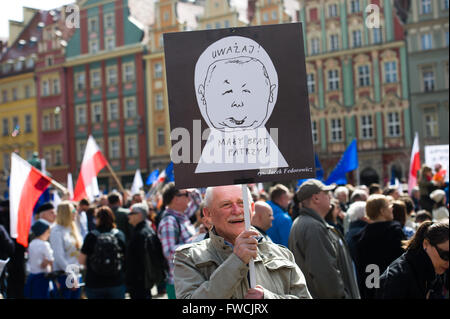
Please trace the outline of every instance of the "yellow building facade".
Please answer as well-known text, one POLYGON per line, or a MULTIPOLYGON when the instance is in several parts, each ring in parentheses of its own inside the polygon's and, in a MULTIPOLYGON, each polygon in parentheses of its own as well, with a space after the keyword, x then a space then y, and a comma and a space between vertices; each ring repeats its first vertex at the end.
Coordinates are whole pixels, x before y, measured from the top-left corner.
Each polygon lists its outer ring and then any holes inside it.
MULTIPOLYGON (((23 158, 27 160, 31 157, 33 152, 38 151, 37 103, 35 91, 34 72, 0 78, 0 168, 2 172, 1 176, 2 180, 8 176, 10 171, 10 160, 12 152, 16 152, 23 158)), ((7 186, 3 183, 0 183, 0 193, 7 186)))

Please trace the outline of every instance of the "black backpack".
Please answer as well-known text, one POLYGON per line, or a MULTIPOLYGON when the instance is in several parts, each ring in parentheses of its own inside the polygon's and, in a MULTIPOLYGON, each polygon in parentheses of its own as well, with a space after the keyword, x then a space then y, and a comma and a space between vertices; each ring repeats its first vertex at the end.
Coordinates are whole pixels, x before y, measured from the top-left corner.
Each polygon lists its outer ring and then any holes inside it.
POLYGON ((144 261, 145 263, 145 272, 144 277, 145 283, 145 287, 149 289, 153 287, 154 283, 155 285, 164 281, 169 271, 169 266, 167 261, 163 253, 162 245, 157 235, 152 228, 150 232, 145 239, 144 246, 145 244, 145 252, 146 252, 144 261))
POLYGON ((89 264, 91 269, 96 273, 103 276, 114 276, 119 274, 123 267, 124 259, 124 253, 122 247, 120 246, 118 238, 115 236, 118 232, 118 229, 113 229, 109 232, 100 233, 99 231, 95 230, 92 232, 97 236, 97 240, 92 254, 89 258, 89 264))

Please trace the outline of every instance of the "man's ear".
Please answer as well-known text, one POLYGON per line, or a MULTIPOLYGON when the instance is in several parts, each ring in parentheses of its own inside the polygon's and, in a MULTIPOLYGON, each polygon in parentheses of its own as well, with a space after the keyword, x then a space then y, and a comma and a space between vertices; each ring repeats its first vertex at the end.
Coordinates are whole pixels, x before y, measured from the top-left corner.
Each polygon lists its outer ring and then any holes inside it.
POLYGON ((276 84, 272 84, 270 87, 270 91, 269 102, 273 102, 273 93, 277 85, 276 84))
POLYGON ((209 209, 206 207, 204 207, 203 210, 203 215, 206 217, 210 218, 211 216, 209 209))
POLYGON ((203 103, 203 105, 206 105, 205 94, 205 89, 203 84, 200 84, 198 89, 198 93, 203 97, 201 99, 203 103))

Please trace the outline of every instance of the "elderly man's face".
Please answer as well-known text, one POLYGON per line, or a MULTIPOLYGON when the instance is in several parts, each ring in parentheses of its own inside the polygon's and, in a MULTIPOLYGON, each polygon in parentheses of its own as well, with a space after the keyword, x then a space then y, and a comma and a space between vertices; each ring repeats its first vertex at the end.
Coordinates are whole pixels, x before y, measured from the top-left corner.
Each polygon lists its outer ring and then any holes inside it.
POLYGON ((259 62, 253 60, 245 63, 233 63, 219 62, 212 68, 209 80, 205 86, 204 99, 205 97, 207 115, 212 124, 215 128, 220 130, 229 129, 254 129, 260 126, 264 121, 268 115, 268 104, 272 99, 275 86, 271 85, 269 80, 264 73, 263 65, 259 62))
POLYGON ((44 211, 39 214, 39 218, 43 219, 49 222, 50 223, 54 223, 56 219, 56 213, 55 209, 50 209, 45 211, 44 211))
POLYGON ((205 207, 204 212, 214 226, 218 235, 222 236, 228 242, 233 243, 237 236, 245 230, 244 211, 241 186, 236 185, 231 186, 225 186, 215 187, 213 191, 213 198, 209 206, 210 207, 205 207))

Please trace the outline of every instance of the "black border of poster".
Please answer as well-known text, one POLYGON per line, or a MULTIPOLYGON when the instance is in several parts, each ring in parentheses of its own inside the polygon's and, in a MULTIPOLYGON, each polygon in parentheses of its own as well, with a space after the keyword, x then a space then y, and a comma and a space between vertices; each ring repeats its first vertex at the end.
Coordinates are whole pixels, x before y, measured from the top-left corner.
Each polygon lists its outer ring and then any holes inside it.
MULTIPOLYGON (((189 131, 190 163, 174 163, 175 184, 179 189, 183 188, 264 182, 283 181, 315 177, 315 166, 308 95, 306 83, 306 68, 303 42, 302 23, 288 23, 285 24, 183 32, 165 33, 164 38, 165 61, 171 131, 175 128, 183 128, 189 131), (278 128, 278 148, 285 158, 290 167, 261 170, 245 170, 205 173, 194 173, 197 166, 196 161, 193 157, 193 147, 203 149, 207 141, 195 137, 193 119, 201 122, 201 133, 209 127, 202 116, 197 103, 194 80, 195 66, 199 57, 207 47, 216 41, 228 36, 240 36, 249 38, 260 44, 270 56, 278 74, 278 95, 275 109, 266 124, 266 129, 278 128)), ((172 147, 181 140, 179 136, 172 140, 172 147)))

